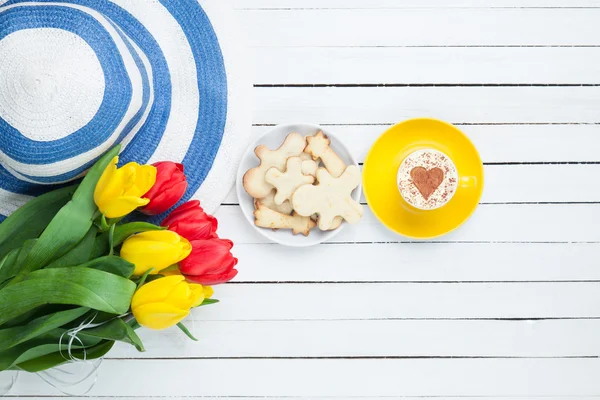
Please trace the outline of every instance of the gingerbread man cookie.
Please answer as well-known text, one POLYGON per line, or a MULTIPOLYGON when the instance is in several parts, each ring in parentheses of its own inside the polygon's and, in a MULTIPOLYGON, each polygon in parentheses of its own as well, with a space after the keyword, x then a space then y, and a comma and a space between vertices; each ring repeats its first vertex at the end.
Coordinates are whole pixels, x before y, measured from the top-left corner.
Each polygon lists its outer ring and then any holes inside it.
POLYGON ((274 167, 270 168, 266 173, 265 178, 266 182, 272 185, 276 188, 276 193, 274 199, 275 205, 280 205, 291 197, 292 194, 301 186, 314 183, 315 178, 312 176, 303 174, 302 169, 303 162, 300 157, 289 157, 286 163, 286 168, 285 173, 274 167))
POLYGON ((266 207, 259 202, 256 203, 257 208, 254 213, 255 219, 255 225, 263 228, 280 229, 291 229, 293 234, 303 234, 304 236, 308 236, 311 229, 315 227, 316 223, 309 218, 311 217, 304 217, 294 213, 292 216, 279 213, 266 207))
POLYGON ((306 142, 303 136, 297 133, 293 133, 287 136, 283 144, 276 150, 271 150, 267 147, 263 145, 256 147, 255 152, 256 156, 261 160, 260 165, 247 171, 243 178, 243 184, 244 188, 249 195, 256 199, 260 199, 266 197, 273 188, 273 186, 265 181, 265 175, 268 170, 273 167, 280 169, 284 169, 286 161, 289 157, 298 156, 303 152, 306 142))
POLYGON ((311 154, 306 152, 302 152, 299 156, 303 161, 310 160, 316 161, 318 160, 313 160, 313 158, 311 154))
POLYGON ((318 170, 317 175, 318 185, 306 185, 299 188, 295 191, 292 197, 292 206, 297 213, 303 216, 309 217, 315 213, 319 215, 318 225, 320 229, 327 230, 331 228, 335 217, 340 216, 350 223, 355 223, 359 221, 363 214, 363 209, 360 204, 352 199, 351 194, 354 189, 360 184, 361 176, 359 168, 353 165, 347 167, 344 173, 338 178, 334 178, 327 170, 322 168, 318 170))
MULTIPOLYGON (((338 216, 336 217, 335 217, 332 224, 328 230, 334 230, 340 227, 344 220, 342 217, 338 216)), ((318 222, 319 218, 318 214, 313 214, 311 217, 312 220, 316 222, 318 222)))
POLYGON ((312 176, 316 178, 316 174, 318 169, 318 165, 317 162, 316 162, 311 159, 312 160, 303 160, 301 165, 301 169, 303 174, 312 176))
POLYGON ((323 163, 331 175, 335 178, 340 177, 346 169, 346 165, 344 162, 330 147, 331 141, 321 130, 316 135, 307 137, 306 140, 308 144, 305 149, 305 152, 310 153, 314 160, 321 159, 323 163))
POLYGON ((275 195, 275 191, 271 191, 268 196, 258 200, 255 200, 255 209, 258 207, 257 204, 260 203, 269 208, 273 210, 286 215, 290 215, 293 210, 290 201, 286 201, 279 205, 275 204, 274 199, 275 195))
MULTIPOLYGON (((334 178, 338 177, 346 170, 346 165, 342 159, 330 148, 331 140, 320 130, 316 135, 307 137, 306 139, 308 143, 304 154, 309 153, 314 159, 318 159, 322 158, 326 168, 334 178)), ((329 229, 331 230, 337 229, 343 223, 343 218, 337 216, 329 229)))

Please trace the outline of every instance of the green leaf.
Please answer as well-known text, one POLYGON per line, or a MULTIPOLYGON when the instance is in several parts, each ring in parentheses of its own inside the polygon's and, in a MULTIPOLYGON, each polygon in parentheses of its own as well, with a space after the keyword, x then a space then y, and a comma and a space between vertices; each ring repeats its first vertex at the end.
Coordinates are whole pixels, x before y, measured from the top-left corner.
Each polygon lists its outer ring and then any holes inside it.
POLYGON ((47 193, 31 200, 16 211, 0 224, 0 258, 4 257, 11 251, 22 246, 25 240, 36 238, 40 235, 56 214, 71 198, 77 186, 71 186, 47 193))
POLYGON ((21 268, 21 266, 29 252, 37 240, 38 239, 28 239, 23 243, 23 247, 14 250, 5 257, 5 261, 1 267, 0 272, 0 289, 5 286, 4 281, 8 284, 7 280, 14 278, 17 275, 21 268))
POLYGON ((27 312, 22 314, 6 323, 2 324, 2 328, 6 328, 20 326, 25 325, 37 318, 48 315, 58 312, 64 311, 73 308, 69 305, 46 304, 35 308, 27 312))
MULTIPOLYGON (((75 268, 88 268, 106 272, 126 278, 130 278, 132 275, 135 268, 135 265, 117 256, 109 256, 105 257, 102 257, 77 266, 75 268)), ((34 310, 19 317, 15 320, 10 322, 11 325, 20 325, 29 321, 34 317, 40 316, 40 313, 34 310)), ((0 284, 0 289, 2 289, 2 284, 0 284)), ((44 268, 48 270, 48 267, 44 268)))
MULTIPOLYGON (((68 335, 64 334, 66 330, 56 329, 44 335, 11 348, 0 352, 0 371, 6 370, 17 364, 37 358, 63 350, 68 350, 69 346, 68 343, 70 339, 68 335)), ((91 337, 89 338, 79 338, 79 340, 74 340, 71 345, 71 349, 81 349, 87 347, 91 347, 99 343, 102 340, 91 337)))
POLYGON ((38 270, 28 275, 24 281, 6 287, 0 290, 0 325, 39 306, 46 304, 66 304, 86 307, 119 315, 125 313, 129 308, 130 302, 136 287, 133 282, 125 278, 109 273, 89 268, 69 267, 38 270))
POLYGON ((30 251, 31 251, 38 239, 29 239, 24 242, 22 247, 20 250, 17 260, 17 264, 20 265, 24 262, 30 251))
MULTIPOLYGON (((68 361, 58 352, 57 352, 18 364, 18 368, 25 371, 33 373, 43 371, 63 364, 68 361)), ((92 347, 85 349, 85 360, 91 360, 103 357, 111 350, 114 345, 115 341, 108 341, 106 342, 102 342, 92 347)), ((84 359, 84 350, 77 350, 72 352, 73 356, 79 359, 84 359)))
POLYGON ((96 185, 102 174, 112 159, 120 150, 119 144, 103 156, 89 171, 73 195, 72 199, 65 206, 61 208, 41 235, 36 243, 29 253, 21 269, 9 286, 22 281, 27 274, 41 268, 65 254, 70 250, 85 236, 92 226, 92 221, 97 209, 93 196, 96 185))
POLYGON ((191 340, 196 341, 198 341, 199 340, 195 338, 188 329, 182 322, 181 322, 177 324, 177 327, 188 336, 191 340))
MULTIPOLYGON (((117 247, 133 234, 149 231, 165 230, 166 228, 143 222, 133 222, 120 225, 116 225, 113 237, 113 247, 117 247)), ((109 232, 105 232, 97 237, 92 251, 91 258, 96 258, 104 255, 108 255, 110 251, 109 236, 109 232)))
POLYGON ((120 318, 116 318, 108 322, 97 327, 81 331, 78 337, 91 337, 111 340, 124 342, 135 346, 137 350, 141 352, 145 351, 143 344, 141 340, 132 327, 131 327, 120 318))
POLYGON ((136 330, 140 328, 141 328, 141 326, 137 321, 135 318, 133 318, 129 320, 128 319, 127 323, 132 329, 136 330))
POLYGON ((118 256, 105 256, 90 261, 79 266, 81 268, 89 268, 107 272, 116 275, 126 278, 130 278, 132 275, 135 268, 135 265, 118 256))
POLYGON ((219 300, 215 299, 204 299, 204 300, 199 307, 204 306, 210 305, 214 304, 219 303, 219 300))
POLYGON ((0 330, 0 351, 7 349, 44 334, 56 328, 58 328, 84 315, 90 309, 83 307, 79 307, 72 309, 58 312, 40 317, 35 319, 26 325, 3 329, 0 330))
POLYGON ((42 306, 33 309, 22 314, 18 316, 3 324, 1 324, 2 328, 6 328, 20 326, 26 324, 34 319, 41 314, 46 314, 42 312, 39 312, 48 306, 42 306))
POLYGON ((45 267, 46 268, 55 268, 76 266, 84 263, 88 261, 94 244, 97 231, 96 227, 92 226, 87 233, 79 243, 67 253, 45 267))
POLYGON ((17 248, 9 252, 0 262, 0 288, 2 287, 1 284, 14 277, 18 271, 18 267, 17 260, 21 249, 17 248))

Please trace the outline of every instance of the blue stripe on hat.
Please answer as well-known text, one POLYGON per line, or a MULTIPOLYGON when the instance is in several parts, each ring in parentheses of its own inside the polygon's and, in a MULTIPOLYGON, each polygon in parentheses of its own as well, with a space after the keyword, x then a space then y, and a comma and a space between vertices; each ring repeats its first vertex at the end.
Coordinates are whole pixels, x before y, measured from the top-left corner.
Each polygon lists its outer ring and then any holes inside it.
MULTIPOLYGON (((132 130, 140 121, 148 106, 150 95, 149 77, 145 66, 137 52, 128 39, 121 30, 110 21, 121 37, 128 48, 141 74, 142 78, 143 87, 142 106, 139 111, 135 114, 123 130, 116 141, 116 143, 120 143, 132 130)), ((101 156, 100 156, 67 173, 51 176, 53 177, 43 177, 21 174, 27 178, 41 183, 50 184, 57 182, 67 181, 75 178, 91 167, 101 156)))
POLYGON ((185 33, 194 56, 200 96, 200 104, 198 114, 198 121, 194 137, 183 162, 187 173, 188 187, 186 194, 180 203, 189 200, 198 189, 210 171, 223 137, 227 115, 227 79, 223 57, 217 36, 208 17, 196 0, 160 0, 179 23, 185 33))
MULTIPOLYGON (((196 131, 184 160, 189 184, 184 200, 188 199, 198 190, 211 168, 222 140, 227 116, 227 80, 223 57, 216 34, 207 15, 196 0, 161 0, 161 3, 179 23, 189 42, 196 66, 200 104, 198 112, 196 131)), ((122 162, 136 161, 144 164, 152 155, 161 139, 171 111, 171 84, 169 70, 163 54, 156 41, 148 30, 126 10, 107 0, 70 0, 69 3, 83 5, 99 11, 121 29, 123 33, 145 53, 152 67, 155 98, 147 120, 121 155, 122 162)), ((37 194, 41 188, 25 183, 25 192, 37 194)), ((0 169, 0 186, 4 187, 4 175, 9 173, 0 169)), ((6 4, 36 1, 36 0, 13 0, 6 4)), ((47 2, 53 0, 37 0, 47 2)))
MULTIPOLYGON (((67 3, 82 5, 100 12, 114 24, 119 26, 121 32, 136 44, 149 60, 153 75, 154 100, 149 113, 143 125, 124 151, 120 154, 120 159, 124 162, 136 161, 140 163, 146 163, 154 152, 162 136, 170 114, 171 102, 171 82, 169 70, 163 53, 155 39, 142 24, 129 13, 115 4, 105 0, 90 1, 82 0, 71 0, 67 3)), ((55 188, 55 186, 39 186, 29 182, 22 181, 0 166, 0 188, 16 193, 30 195, 38 195, 55 188)), ((100 157, 96 157, 95 159, 67 173, 55 176, 53 181, 58 181, 70 179, 80 174, 92 166, 100 157)), ((50 2, 54 0, 11 0, 4 5, 35 2, 50 2)), ((130 132, 125 129, 118 141, 119 142, 130 132)), ((143 66, 140 59, 134 52, 134 57, 143 66)), ((44 178, 36 177, 31 178, 40 181, 44 178)), ((142 74, 147 80, 148 74, 142 74)))
POLYGON ((51 141, 43 142, 32 140, 24 136, 0 117, 0 147, 5 154, 19 162, 31 164, 46 164, 64 160, 93 149, 104 142, 116 129, 128 109, 132 94, 131 82, 125 71, 123 60, 112 38, 102 25, 91 16, 76 9, 60 6, 40 6, 38 7, 20 7, 12 8, 0 13, 0 40, 12 33, 23 29, 52 28, 62 29, 74 33, 86 41, 96 54, 105 74, 105 93, 100 107, 95 117, 82 128, 66 137, 51 141))

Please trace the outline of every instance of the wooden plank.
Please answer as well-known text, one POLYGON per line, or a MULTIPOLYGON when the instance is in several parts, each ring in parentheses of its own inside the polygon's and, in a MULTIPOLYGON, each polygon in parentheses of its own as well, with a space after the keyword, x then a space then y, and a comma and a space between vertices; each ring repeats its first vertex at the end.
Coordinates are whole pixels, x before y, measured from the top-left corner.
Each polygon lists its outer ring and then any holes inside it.
POLYGON ((485 166, 486 187, 481 202, 486 203, 517 202, 589 202, 600 201, 600 186, 589 185, 600 176, 600 165, 511 165, 497 166, 485 166))
MULTIPOLYGON (((414 319, 515 318, 525 319, 538 318, 600 318, 600 302, 598 298, 599 282, 558 282, 551 283, 374 283, 320 284, 316 283, 302 284, 260 284, 224 285, 216 288, 215 297, 223 301, 217 305, 196 310, 197 319, 205 320, 233 321, 244 320, 315 320, 414 319)), ((483 260, 481 267, 485 267, 483 260)))
MULTIPOLYGON (((149 398, 155 400, 177 400, 192 399, 215 400, 231 399, 240 400, 255 400, 257 397, 234 396, 236 397, 218 396, 219 397, 205 396, 146 396, 143 398, 149 398)), ((520 397, 497 397, 493 396, 477 397, 470 396, 466 397, 458 396, 453 396, 451 400, 528 400, 540 398, 536 396, 520 397)), ((578 396, 576 400, 598 400, 597 396, 587 397, 589 396, 578 396)), ((63 397, 64 396, 41 397, 36 395, 36 400, 49 400, 63 397)), ((279 400, 283 397, 277 396, 279 397, 260 396, 260 400, 279 400)), ((128 400, 133 397, 110 396, 110 400, 128 400)), ((68 400, 88 400, 90 397, 76 397, 68 396, 68 400)), ((402 396, 403 399, 418 399, 423 400, 424 396, 402 396)), ((551 400, 573 400, 573 397, 557 397, 553 396, 551 400)), ((371 396, 352 396, 352 398, 361 399, 365 398, 369 399, 378 398, 371 396)), ((331 399, 342 398, 347 398, 345 397, 327 396, 331 399)), ((13 396, 9 395, 5 398, 20 398, 20 396, 13 396)), ((548 397, 540 397, 543 399, 548 397)))
POLYGON ((254 124, 288 123, 292 121, 310 121, 323 124, 387 124, 415 117, 433 117, 455 123, 600 123, 600 87, 360 87, 356 88, 338 87, 281 87, 277 88, 255 88, 254 124))
POLYGON ((233 250, 235 256, 239 258, 239 273, 235 282, 431 282, 496 281, 570 281, 591 280, 600 281, 600 271, 597 260, 600 249, 600 244, 494 243, 403 243, 397 244, 346 245, 341 244, 317 246, 294 257, 288 257, 296 253, 285 247, 267 244, 256 245, 236 244, 233 250), (452 259, 451 267, 444 263, 452 259), (343 254, 343 267, 339 264, 343 254))
MULTIPOLYGON (((156 396, 226 396, 317 397, 396 396, 521 396, 529 398, 533 396, 593 396, 600 392, 600 360, 596 359, 394 359, 383 360, 357 359, 278 360, 254 359, 250 360, 166 360, 149 362, 141 360, 106 360, 100 369, 98 381, 89 396, 137 396, 145 398, 156 396)), ((14 393, 32 396, 46 396, 58 393, 34 375, 24 375, 17 383, 14 393)))
MULTIPOLYGON (((600 204, 583 204, 573 205, 549 204, 547 205, 480 205, 474 215, 459 229, 437 240, 445 242, 600 242, 600 204)), ((347 226, 336 236, 332 239, 330 243, 349 243, 398 242, 408 240, 388 230, 379 222, 366 205, 363 219, 357 225, 347 226)), ((219 221, 219 235, 233 240, 236 244, 251 243, 268 243, 249 223, 243 223, 244 217, 239 206, 222 206, 216 214, 219 221)), ((289 249, 290 253, 305 254, 302 250, 289 249)))
MULTIPOLYGON (((481 202, 485 204, 492 203, 516 203, 553 202, 558 203, 581 202, 600 202, 600 185, 589 185, 600 176, 600 164, 595 165, 576 164, 572 165, 485 165, 485 189, 481 202)), ((223 203, 230 204, 238 204, 237 192, 233 189, 223 203)), ((361 202, 366 202, 363 194, 361 202)))
POLYGON ((400 83, 433 84, 587 84, 600 82, 600 47, 435 47, 357 47, 353 48, 283 47, 258 47, 253 50, 256 65, 254 76, 254 84, 396 84, 400 83))
POLYGON ((574 0, 570 1, 564 0, 454 0, 450 1, 444 0, 371 0, 367 2, 363 0, 232 0, 231 2, 236 9, 280 9, 293 10, 306 8, 325 9, 331 8, 340 9, 377 9, 382 8, 386 9, 427 8, 431 7, 440 8, 490 8, 503 7, 518 8, 531 7, 538 8, 558 7, 563 8, 586 7, 600 7, 600 2, 596 0, 574 0))
POLYGON ((597 21, 600 16, 600 8, 474 8, 346 9, 319 9, 303 8, 292 11, 284 9, 260 10, 239 10, 237 14, 248 35, 249 44, 253 46, 286 47, 429 46, 543 46, 555 45, 566 46, 597 45, 600 41, 600 32, 597 28, 597 21))
MULTIPOLYGON (((513 125, 509 124, 493 125, 471 125, 457 124, 459 128, 472 139, 485 163, 522 162, 567 162, 600 161, 598 153, 598 136, 600 128, 596 125, 573 125, 569 124, 555 125, 513 125)), ((343 139, 345 144, 361 163, 364 160, 368 151, 377 138, 390 126, 385 125, 335 125, 326 127, 343 139)), ((273 126, 254 126, 251 133, 257 137, 271 130, 273 126)))
POLYGON ((204 321, 197 316, 196 321, 187 320, 185 324, 196 332, 199 342, 192 342, 177 328, 160 331, 152 331, 144 329, 138 331, 147 351, 142 354, 130 345, 120 344, 107 356, 111 359, 148 358, 297 357, 532 357, 583 357, 600 355, 600 342, 596 336, 600 328, 600 320, 551 320, 526 322, 477 320, 343 321, 204 321))

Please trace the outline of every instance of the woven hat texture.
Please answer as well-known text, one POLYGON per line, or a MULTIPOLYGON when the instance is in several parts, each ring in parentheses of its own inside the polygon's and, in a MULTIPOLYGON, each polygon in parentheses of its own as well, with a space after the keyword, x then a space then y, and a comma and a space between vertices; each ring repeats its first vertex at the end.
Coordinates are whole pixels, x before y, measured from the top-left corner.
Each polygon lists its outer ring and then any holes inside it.
POLYGON ((226 0, 136 0, 0 1, 0 221, 32 197, 80 177, 107 150, 119 142, 123 145, 120 161, 146 163, 167 160, 184 163, 189 185, 184 200, 200 199, 206 210, 213 213, 232 187, 239 158, 251 140, 250 127, 249 81, 245 72, 248 65, 226 0))

